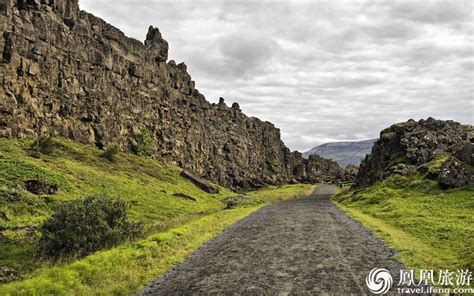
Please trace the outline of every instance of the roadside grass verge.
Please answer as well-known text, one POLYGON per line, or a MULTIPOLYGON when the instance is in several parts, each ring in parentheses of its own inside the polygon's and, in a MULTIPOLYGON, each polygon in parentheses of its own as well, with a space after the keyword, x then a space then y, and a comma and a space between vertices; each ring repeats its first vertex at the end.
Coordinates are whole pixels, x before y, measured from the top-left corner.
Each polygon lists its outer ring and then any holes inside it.
POLYGON ((259 207, 248 207, 222 211, 203 217, 179 227, 151 235, 145 239, 124 245, 110 250, 98 252, 81 260, 75 262, 54 267, 40 269, 35 272, 31 279, 0 286, 0 294, 5 295, 133 295, 160 274, 166 271, 176 264, 184 260, 190 253, 212 237, 218 234, 226 227, 243 218, 259 207))
POLYGON ((129 295, 135 293, 151 280, 185 258, 189 254, 203 243, 219 233, 225 228, 264 205, 283 200, 309 195, 315 188, 311 185, 291 185, 267 188, 254 192, 246 193, 247 202, 227 210, 224 200, 239 195, 219 186, 220 194, 209 194, 201 190, 188 180, 178 176, 182 169, 147 158, 127 153, 114 152, 112 160, 102 157, 103 151, 71 141, 55 138, 53 148, 46 154, 36 153, 32 156, 30 148, 34 139, 0 139, 0 267, 14 271, 17 280, 0 285, 0 295, 129 295), (130 205, 129 214, 130 220, 144 222, 147 238, 102 251, 74 261, 55 262, 35 257, 35 253, 40 235, 38 230, 46 219, 51 216, 54 205, 96 194, 122 198, 130 205), (37 195, 26 191, 25 182, 32 179, 59 186, 59 193, 50 195, 37 195), (178 194, 194 197, 195 201, 182 198, 178 194))
POLYGON ((268 187, 262 190, 250 192, 246 194, 253 199, 259 199, 266 203, 272 203, 290 199, 305 197, 311 195, 314 190, 316 186, 309 185, 305 184, 297 184, 293 185, 274 186, 268 187))
POLYGON ((437 183, 419 176, 403 177, 397 176, 391 177, 366 189, 357 191, 344 191, 333 197, 333 202, 348 215, 357 220, 385 241, 389 246, 398 251, 396 256, 407 268, 420 269, 432 269, 436 270, 447 269, 454 271, 461 269, 474 270, 474 188, 470 187, 446 190, 439 189, 437 183))

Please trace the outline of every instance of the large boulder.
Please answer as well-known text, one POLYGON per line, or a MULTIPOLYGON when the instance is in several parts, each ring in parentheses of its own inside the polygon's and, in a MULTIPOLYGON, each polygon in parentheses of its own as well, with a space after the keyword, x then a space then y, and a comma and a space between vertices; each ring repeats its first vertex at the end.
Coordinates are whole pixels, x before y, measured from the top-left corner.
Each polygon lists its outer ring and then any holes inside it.
MULTIPOLYGON (((416 173, 417 167, 419 172, 427 171, 428 166, 426 164, 443 155, 458 156, 458 163, 461 162, 467 166, 472 166, 472 157, 474 137, 474 128, 470 125, 464 125, 450 120, 446 121, 438 120, 431 118, 418 121, 410 120, 406 122, 396 124, 382 131, 380 135, 380 139, 376 142, 371 152, 361 164, 354 187, 361 188, 369 186, 394 174, 407 176, 416 173)), ((454 186, 460 186, 466 182, 454 182, 454 186)), ((469 174, 470 170, 460 170, 463 172, 469 174)), ((452 185, 453 181, 445 181, 452 185)), ((453 162, 448 166, 453 168, 453 162)), ((464 173, 458 172, 460 176, 464 173)))
POLYGON ((461 187, 468 185, 474 185, 474 171, 472 166, 463 162, 458 159, 454 157, 450 157, 448 160, 443 163, 440 169, 438 177, 438 183, 440 187, 444 189, 461 187))
POLYGON ((323 182, 338 183, 344 181, 346 173, 344 169, 340 167, 338 163, 332 160, 326 159, 316 154, 308 156, 310 157, 305 161, 306 169, 306 177, 304 181, 312 183, 323 182))
POLYGON ((39 195, 50 195, 57 194, 59 191, 59 186, 56 184, 51 184, 44 182, 40 180, 27 180, 25 183, 26 190, 34 194, 39 195))
POLYGON ((180 175, 185 178, 189 180, 202 190, 208 193, 215 194, 219 193, 219 190, 211 185, 206 181, 200 178, 185 170, 183 170, 180 175))

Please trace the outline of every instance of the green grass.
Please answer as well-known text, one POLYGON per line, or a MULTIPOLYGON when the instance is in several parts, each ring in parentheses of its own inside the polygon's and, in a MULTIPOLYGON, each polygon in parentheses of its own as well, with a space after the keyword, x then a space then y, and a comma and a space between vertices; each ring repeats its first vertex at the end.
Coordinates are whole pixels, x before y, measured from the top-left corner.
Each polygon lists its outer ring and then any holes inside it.
POLYGON ((7 215, 7 220, 0 218, 0 234, 8 239, 7 243, 0 243, 0 266, 16 270, 20 275, 20 280, 0 286, 0 295, 20 294, 39 295, 49 294, 106 295, 129 295, 135 293, 149 281, 182 260, 191 252, 226 227, 264 205, 282 200, 308 195, 315 187, 310 185, 296 185, 268 188, 255 192, 246 193, 250 201, 231 210, 225 210, 224 200, 237 194, 219 186, 220 194, 209 194, 201 190, 189 181, 179 176, 180 169, 157 161, 127 153, 117 153, 114 162, 100 156, 103 151, 63 139, 54 139, 58 146, 53 153, 36 158, 31 156, 29 149, 33 139, 19 140, 0 139, 0 211, 7 215), (32 234, 25 226, 36 229, 52 214, 52 206, 58 203, 85 197, 94 194, 103 194, 122 197, 130 204, 129 217, 135 221, 143 221, 148 235, 145 239, 129 243, 109 250, 101 251, 77 261, 59 262, 40 260, 34 256, 39 234, 32 234), (29 178, 59 185, 60 191, 57 195, 37 196, 24 190, 24 184, 29 178), (194 197, 196 202, 177 197, 173 193, 181 193, 194 197))
MULTIPOLYGON (((474 270, 474 188, 470 187, 457 189, 443 190, 438 188, 437 182, 424 179, 420 176, 408 177, 393 176, 368 188, 357 192, 347 191, 340 193, 332 198, 336 205, 353 218, 360 221, 393 248, 398 250, 397 258, 409 268, 420 269, 448 269, 454 271, 458 269, 467 269, 474 270)), ((432 165, 439 167, 439 161, 435 161, 432 165)))
POLYGON ((304 184, 298 184, 294 185, 286 185, 275 187, 268 187, 262 190, 247 193, 248 196, 252 198, 261 200, 265 203, 273 203, 285 200, 303 197, 310 195, 314 191, 315 187, 310 185, 304 184))
POLYGON ((5 295, 133 295, 157 276, 183 260, 194 250, 228 226, 249 214, 257 208, 250 207, 224 211, 208 215, 179 227, 152 235, 142 240, 109 250, 100 252, 73 263, 38 270, 31 279, 6 285, 0 286, 0 294, 5 295))

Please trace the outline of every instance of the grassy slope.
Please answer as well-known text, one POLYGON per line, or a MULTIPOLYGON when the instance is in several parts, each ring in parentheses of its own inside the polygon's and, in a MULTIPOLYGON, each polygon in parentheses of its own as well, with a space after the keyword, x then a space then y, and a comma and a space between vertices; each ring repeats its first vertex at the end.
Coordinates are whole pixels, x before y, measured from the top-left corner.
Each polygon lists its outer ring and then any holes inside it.
MULTIPOLYGON (((397 258, 409 268, 422 269, 449 269, 454 271, 461 268, 474 270, 474 188, 466 188, 446 190, 439 189, 436 182, 424 179, 420 176, 414 177, 392 177, 369 188, 358 192, 345 191, 335 196, 332 200, 346 213, 362 223, 392 247, 398 250, 397 258)), ((433 166, 439 165, 435 162, 433 166)))
POLYGON ((0 219, 0 227, 4 229, 1 233, 9 239, 9 243, 0 243, 0 266, 11 268, 20 272, 24 280, 0 286, 0 294, 14 294, 24 292, 28 294, 74 293, 79 294, 130 294, 135 292, 151 279, 181 260, 194 249, 229 225, 265 204, 309 194, 314 186, 304 185, 285 186, 249 193, 253 201, 232 210, 224 210, 223 198, 236 195, 223 187, 217 195, 207 194, 179 175, 180 169, 130 154, 120 153, 114 163, 98 156, 102 153, 96 149, 69 141, 57 139, 59 146, 52 155, 43 155, 39 160, 30 156, 27 150, 32 140, 14 140, 0 139, 0 212, 7 214, 8 220, 0 219), (102 251, 77 261, 58 264, 35 258, 33 252, 39 235, 28 235, 27 231, 14 228, 26 226, 38 227, 51 213, 51 206, 57 203, 98 193, 123 197, 130 205, 130 219, 144 221, 149 236, 141 241, 134 242, 106 251, 102 251), (37 179, 60 185, 60 194, 48 196, 36 196, 16 187, 29 179, 37 179), (193 196, 196 202, 173 196, 177 192, 193 196))

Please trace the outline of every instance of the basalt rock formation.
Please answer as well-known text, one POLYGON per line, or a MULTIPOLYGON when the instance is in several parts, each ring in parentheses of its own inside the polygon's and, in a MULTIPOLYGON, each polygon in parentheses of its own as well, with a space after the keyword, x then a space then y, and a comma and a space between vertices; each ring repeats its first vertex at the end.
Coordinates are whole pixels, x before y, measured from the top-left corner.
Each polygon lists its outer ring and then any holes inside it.
POLYGON ((300 176, 298 180, 303 182, 308 181, 314 183, 322 183, 320 182, 330 183, 353 182, 355 179, 353 173, 352 175, 349 168, 349 170, 341 168, 338 163, 332 160, 326 159, 318 155, 314 154, 308 157, 308 159, 304 159, 301 167, 301 171, 305 173, 300 176))
POLYGON ((0 5, 0 137, 18 137, 37 136, 52 132, 57 135, 102 148, 112 145, 118 145, 122 151, 133 151, 138 144, 135 136, 145 130, 152 136, 153 157, 176 164, 201 177, 208 178, 228 187, 241 188, 283 183, 296 179, 300 181, 314 180, 312 162, 303 161, 301 154, 292 152, 281 141, 280 132, 273 124, 249 117, 242 113, 237 103, 227 106, 222 98, 218 104, 210 104, 196 88, 184 63, 177 64, 172 60, 168 61, 168 45, 157 28, 150 27, 144 43, 127 37, 121 31, 102 20, 80 9, 77 0, 5 0, 0 5))
POLYGON ((464 125, 450 120, 446 121, 430 118, 416 122, 412 120, 396 124, 382 131, 379 139, 375 144, 371 152, 361 164, 354 187, 361 188, 369 186, 392 175, 409 175, 421 172, 431 179, 437 179, 441 188, 451 188, 474 184, 474 127, 470 125, 464 125), (438 172, 429 172, 430 163, 437 160, 443 161, 438 172))

